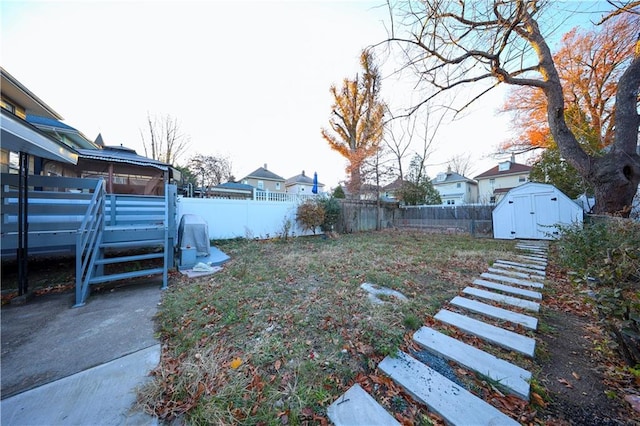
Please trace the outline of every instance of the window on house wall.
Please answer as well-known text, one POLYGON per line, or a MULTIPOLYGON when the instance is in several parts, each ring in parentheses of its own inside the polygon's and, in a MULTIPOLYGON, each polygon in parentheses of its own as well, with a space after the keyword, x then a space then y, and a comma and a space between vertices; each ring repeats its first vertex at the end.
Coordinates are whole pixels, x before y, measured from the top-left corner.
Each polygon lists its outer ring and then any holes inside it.
POLYGON ((495 196, 491 196, 490 198, 490 202, 491 204, 495 204, 496 202, 496 198, 495 196))
POLYGON ((259 180, 257 184, 258 189, 264 190, 264 181, 259 180))
POLYGON ((519 178, 519 182, 526 182, 526 176, 520 176, 519 178))
POLYGON ((456 185, 456 188, 461 188, 461 184, 459 181, 456 185))
POLYGON ((455 204, 455 200, 447 200, 447 205, 453 205, 455 204))
POLYGON ((495 179, 493 178, 491 179, 489 179, 489 184, 492 186, 496 185, 495 184, 495 179))
POLYGON ((280 190, 281 189, 281 185, 280 182, 276 182, 275 186, 276 188, 276 190, 280 190))
POLYGON ((2 99, 0 102, 0 107, 10 112, 15 114, 15 106, 11 103, 9 103, 6 99, 2 99))

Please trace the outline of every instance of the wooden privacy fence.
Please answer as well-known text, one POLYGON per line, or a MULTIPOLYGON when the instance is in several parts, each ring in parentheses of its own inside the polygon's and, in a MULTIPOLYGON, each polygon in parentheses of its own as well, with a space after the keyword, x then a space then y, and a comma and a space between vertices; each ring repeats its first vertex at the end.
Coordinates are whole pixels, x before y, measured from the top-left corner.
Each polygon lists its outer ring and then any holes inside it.
POLYGON ((395 227, 400 228, 416 228, 436 232, 459 233, 468 233, 475 236, 482 236, 493 237, 492 213, 494 206, 490 205, 434 206, 400 206, 396 204, 382 203, 379 208, 375 201, 353 200, 340 200, 341 208, 341 213, 336 231, 341 232, 354 232, 395 227))

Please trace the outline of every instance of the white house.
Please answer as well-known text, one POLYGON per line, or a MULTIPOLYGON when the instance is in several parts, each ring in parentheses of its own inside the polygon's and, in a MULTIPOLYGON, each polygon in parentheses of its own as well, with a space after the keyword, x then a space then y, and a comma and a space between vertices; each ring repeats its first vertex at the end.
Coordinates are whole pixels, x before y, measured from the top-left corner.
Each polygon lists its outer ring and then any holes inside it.
POLYGON ((457 173, 451 171, 450 166, 446 172, 439 173, 432 182, 435 189, 439 192, 443 205, 460 205, 478 203, 478 183, 475 181, 457 173))
POLYGON ((529 181, 529 175, 532 167, 522 164, 516 163, 513 155, 509 161, 505 161, 475 177, 475 179, 478 183, 478 202, 495 204, 499 202, 504 196, 508 192, 512 189, 521 185, 529 181))
MULTIPOLYGON (((313 178, 306 176, 304 169, 301 174, 292 177, 286 180, 285 183, 286 192, 292 194, 312 194, 313 184, 313 178)), ((318 193, 323 193, 324 184, 318 182, 318 193)))

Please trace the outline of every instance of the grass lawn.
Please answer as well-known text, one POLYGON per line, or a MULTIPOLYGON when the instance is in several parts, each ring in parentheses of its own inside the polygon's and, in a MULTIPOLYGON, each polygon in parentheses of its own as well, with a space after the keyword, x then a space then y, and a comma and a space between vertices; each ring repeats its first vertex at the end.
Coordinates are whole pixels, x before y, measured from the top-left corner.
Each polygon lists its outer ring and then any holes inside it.
POLYGON ((399 393, 391 381, 375 371, 383 357, 409 345, 413 331, 426 323, 431 316, 498 258, 508 258, 516 242, 474 238, 461 235, 444 235, 395 230, 344 235, 331 239, 316 237, 262 241, 244 240, 220 241, 215 244, 232 258, 217 274, 195 279, 174 275, 160 307, 157 322, 164 355, 151 383, 139 392, 140 403, 149 411, 167 420, 181 415, 190 424, 326 424, 326 408, 355 382, 361 383, 393 414, 399 414, 417 424, 429 422, 428 414, 399 393), (397 290, 409 298, 406 302, 387 297, 385 305, 373 305, 359 286, 367 282, 397 290))

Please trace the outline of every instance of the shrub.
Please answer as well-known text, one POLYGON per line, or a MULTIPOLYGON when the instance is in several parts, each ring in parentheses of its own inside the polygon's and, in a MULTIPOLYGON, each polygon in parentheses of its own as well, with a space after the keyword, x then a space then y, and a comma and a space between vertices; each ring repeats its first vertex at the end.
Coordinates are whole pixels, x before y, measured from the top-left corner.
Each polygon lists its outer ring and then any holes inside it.
POLYGON ((335 197, 331 196, 333 197, 319 199, 318 202, 324 209, 325 216, 322 224, 321 225, 322 230, 326 232, 333 230, 333 227, 338 221, 341 210, 340 204, 335 197))
POLYGON ((296 219, 303 229, 304 230, 312 230, 315 235, 316 232, 316 228, 324 223, 325 219, 325 211, 323 205, 314 200, 308 200, 298 206, 296 214, 296 219))
POLYGON ((610 286, 640 281, 640 224, 627 219, 608 217, 592 219, 583 225, 573 225, 561 228, 562 236, 558 241, 559 259, 561 264, 585 279, 589 278, 594 279, 601 285, 610 286))

